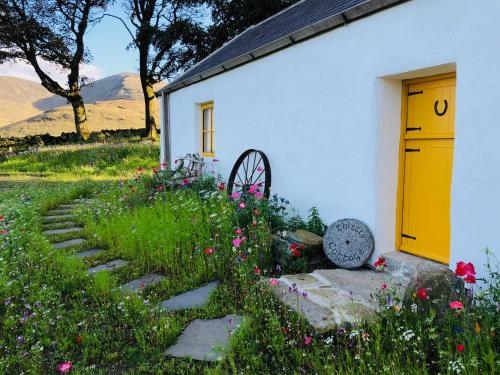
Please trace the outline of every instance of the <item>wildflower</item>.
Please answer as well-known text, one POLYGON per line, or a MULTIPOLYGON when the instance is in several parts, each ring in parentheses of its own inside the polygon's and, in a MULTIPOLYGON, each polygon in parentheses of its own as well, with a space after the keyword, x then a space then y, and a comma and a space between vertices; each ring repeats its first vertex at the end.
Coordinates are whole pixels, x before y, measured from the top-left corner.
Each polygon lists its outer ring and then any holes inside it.
POLYGON ((427 291, 425 288, 420 288, 417 292, 417 297, 418 295, 419 299, 424 300, 429 299, 427 291))
POLYGON ((307 347, 308 346, 310 345, 312 341, 312 337, 310 336, 305 336, 304 339, 304 343, 307 347))
POLYGON ((464 279, 465 282, 468 283, 472 284, 476 283, 476 279, 474 275, 470 274, 468 274, 464 279))
POLYGON ((306 291, 303 291, 302 294, 303 298, 307 299, 308 295, 306 291))
POLYGON ((5 217, 1 215, 0 216, 0 222, 4 221, 5 219, 5 217))
POLYGON ((281 330, 284 334, 288 334, 289 332, 289 328, 287 327, 282 327, 281 330))
POLYGON ((248 190, 249 193, 254 194, 258 191, 259 187, 259 185, 258 184, 254 184, 250 186, 248 190))
POLYGON ((57 367, 57 370, 61 373, 66 373, 70 371, 71 371, 72 367, 73 367, 72 362, 66 361, 68 362, 64 362, 60 363, 57 367))
POLYGON ((386 265, 384 256, 383 258, 381 255, 373 264, 377 271, 382 271, 386 265))
POLYGON ((7 235, 8 234, 8 230, 0 230, 0 235, 7 235))
POLYGON ((413 312, 417 312, 418 307, 414 302, 411 306, 411 311, 413 312))
POLYGON ((216 163, 219 162, 219 159, 214 158, 213 160, 212 158, 212 163, 216 163))
POLYGON ((261 273, 261 271, 259 267, 257 266, 254 267, 254 272, 256 275, 260 275, 261 273))
POLYGON ((458 344, 456 347, 457 351, 461 353, 462 352, 464 351, 465 347, 463 344, 458 344))
POLYGON ((481 328, 478 322, 476 322, 475 325, 475 330, 476 334, 479 334, 481 330, 481 328))
POLYGON ((238 229, 237 228, 235 232, 238 236, 239 235, 243 234, 243 231, 239 228, 238 229))
POLYGON ((256 199, 260 200, 261 199, 263 198, 264 194, 262 192, 258 191, 254 194, 254 195, 256 199))
POLYGON ((257 222, 256 221, 252 221, 251 226, 253 227, 257 226, 257 222))
POLYGON ((165 185, 161 184, 157 186, 156 189, 157 192, 161 192, 165 190, 165 185))
POLYGON ((368 342, 370 341, 369 334, 369 333, 365 331, 363 332, 361 338, 362 336, 363 341, 368 342))
POLYGON ((296 249, 292 251, 292 255, 295 257, 301 256, 300 255, 300 251, 296 249))
POLYGON ((205 254, 208 255, 212 255, 214 252, 213 248, 206 248, 204 251, 205 254))
POLYGON ((277 279, 273 278, 270 280, 270 284, 273 286, 275 286, 279 285, 279 281, 277 279))
POLYGON ((244 202, 240 202, 242 203, 239 203, 238 207, 241 209, 244 209, 246 206, 244 202))
POLYGON ((185 186, 189 184, 189 182, 190 182, 188 178, 187 178, 183 179, 183 180, 181 184, 181 186, 185 186))
POLYGON ((241 244, 243 241, 239 238, 235 238, 237 239, 232 240, 232 243, 234 247, 238 248, 241 244))
POLYGON ((456 275, 461 277, 469 275, 476 275, 475 269, 473 264, 469 262, 470 263, 465 263, 461 261, 457 263, 457 264, 455 272, 456 275))
POLYGON ((238 192, 236 191, 232 193, 230 197, 234 200, 236 200, 240 198, 241 194, 238 192))
POLYGON ((218 188, 218 190, 223 191, 225 190, 225 184, 226 183, 223 182, 219 183, 218 188))
POLYGON ((463 304, 459 301, 454 301, 449 303, 450 308, 455 310, 459 310, 463 308, 463 304))
POLYGON ((383 289, 387 289, 388 286, 387 283, 383 283, 382 285, 381 283, 381 288, 383 289))

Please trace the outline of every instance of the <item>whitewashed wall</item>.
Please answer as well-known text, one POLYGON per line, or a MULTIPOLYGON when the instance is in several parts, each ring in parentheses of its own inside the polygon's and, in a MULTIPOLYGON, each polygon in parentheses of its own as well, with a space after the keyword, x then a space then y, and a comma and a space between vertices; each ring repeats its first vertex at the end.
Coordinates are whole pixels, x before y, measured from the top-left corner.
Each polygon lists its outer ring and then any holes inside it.
POLYGON ((500 0, 414 0, 387 10, 171 94, 170 107, 172 157, 199 150, 199 102, 215 100, 216 157, 226 178, 238 156, 249 147, 263 150, 269 157, 273 175, 273 192, 287 198, 303 215, 312 206, 318 206, 326 223, 345 217, 354 217, 366 222, 375 233, 376 255, 394 250, 401 97, 401 80, 457 70, 456 136, 452 191, 452 240, 451 267, 459 260, 472 261, 479 266, 484 263, 483 249, 488 246, 497 252, 500 248, 500 57, 500 0))

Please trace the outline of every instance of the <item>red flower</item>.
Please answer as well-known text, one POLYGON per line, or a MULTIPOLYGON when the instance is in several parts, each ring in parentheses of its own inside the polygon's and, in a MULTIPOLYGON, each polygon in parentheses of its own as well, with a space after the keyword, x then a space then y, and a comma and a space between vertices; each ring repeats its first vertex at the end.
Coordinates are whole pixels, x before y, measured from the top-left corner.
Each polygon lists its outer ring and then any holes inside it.
POLYGON ((387 289, 388 286, 387 283, 383 283, 382 285, 381 283, 381 288, 383 289, 387 289))
POLYGON ((293 250, 292 254, 294 255, 292 256, 298 257, 300 255, 300 251, 296 249, 294 250, 293 250))
POLYGON ((291 244, 289 245, 291 246, 289 246, 291 250, 293 250, 297 249, 297 244, 293 243, 291 244))
POLYGON ((422 300, 428 299, 429 298, 428 295, 427 290, 424 288, 420 288, 417 292, 417 296, 422 300))
POLYGON ((381 270, 382 269, 386 266, 385 259, 384 257, 380 256, 373 264, 374 268, 375 266, 377 270, 381 270))
POLYGON ((208 255, 212 255, 214 252, 213 248, 206 248, 204 251, 204 253, 208 255))
POLYGON ((459 301, 454 301, 449 303, 450 308, 455 310, 459 310, 463 308, 463 304, 459 301))
POLYGON ((218 189, 221 191, 224 191, 225 189, 225 184, 226 183, 222 182, 218 185, 218 189))
POLYGON ((463 344, 458 344, 456 348, 459 353, 460 351, 460 353, 464 351, 465 347, 463 344))
POLYGON ((465 282, 468 283, 472 284, 476 283, 476 279, 474 275, 470 274, 468 274, 464 279, 465 282))
POLYGON ((287 327, 282 327, 281 330, 284 334, 288 334, 289 332, 289 328, 287 327))
POLYGON ((5 217, 1 215, 0 216, 0 222, 5 220, 5 217))
POLYGON ((257 224, 254 220, 251 224, 252 228, 253 227, 257 226, 257 224))
POLYGON ((261 271, 259 267, 257 266, 254 267, 254 272, 256 275, 260 275, 261 273, 261 271))
POLYGON ((455 272, 456 275, 461 277, 469 275, 476 275, 475 269, 473 264, 469 262, 470 263, 465 263, 461 261, 457 263, 457 266, 455 272))

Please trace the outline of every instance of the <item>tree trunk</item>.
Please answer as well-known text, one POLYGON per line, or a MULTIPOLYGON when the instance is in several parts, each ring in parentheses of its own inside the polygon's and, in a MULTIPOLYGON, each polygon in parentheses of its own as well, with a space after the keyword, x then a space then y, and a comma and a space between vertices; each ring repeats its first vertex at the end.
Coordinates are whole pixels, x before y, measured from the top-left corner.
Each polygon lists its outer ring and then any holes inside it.
POLYGON ((90 134, 87 123, 87 118, 86 111, 83 100, 82 95, 78 95, 68 99, 72 106, 74 114, 75 126, 77 134, 84 140, 89 140, 90 134))
POLYGON ((150 138, 154 140, 158 140, 158 133, 155 120, 154 113, 154 98, 155 100, 154 89, 151 84, 146 84, 143 88, 144 97, 145 101, 145 135, 150 138))

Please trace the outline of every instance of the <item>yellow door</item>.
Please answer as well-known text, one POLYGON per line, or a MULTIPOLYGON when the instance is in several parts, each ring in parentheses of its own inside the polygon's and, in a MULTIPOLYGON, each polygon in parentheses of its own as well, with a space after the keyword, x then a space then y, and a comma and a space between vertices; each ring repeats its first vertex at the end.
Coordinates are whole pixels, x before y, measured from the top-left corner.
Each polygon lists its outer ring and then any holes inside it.
POLYGON ((455 77, 428 82, 409 84, 406 108, 406 125, 404 139, 404 158, 403 189, 400 250, 448 264, 450 251, 450 201, 454 140, 455 90, 455 77))

